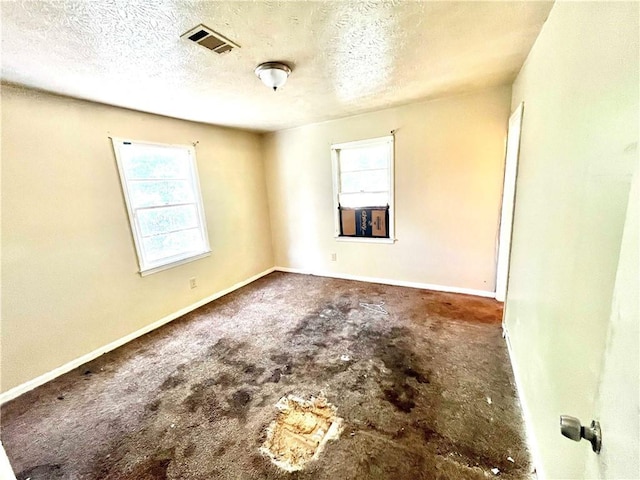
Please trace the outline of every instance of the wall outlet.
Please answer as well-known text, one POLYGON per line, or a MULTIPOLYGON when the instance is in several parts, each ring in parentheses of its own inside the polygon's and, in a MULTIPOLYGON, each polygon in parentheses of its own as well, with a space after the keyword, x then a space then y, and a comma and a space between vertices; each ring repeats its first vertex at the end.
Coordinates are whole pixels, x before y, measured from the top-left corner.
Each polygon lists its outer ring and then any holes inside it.
POLYGON ((331 261, 337 261, 337 254, 335 253, 331 253, 331 261))
POLYGON ((193 277, 189 279, 189 285, 191 289, 193 289, 197 287, 197 284, 196 277, 193 277))

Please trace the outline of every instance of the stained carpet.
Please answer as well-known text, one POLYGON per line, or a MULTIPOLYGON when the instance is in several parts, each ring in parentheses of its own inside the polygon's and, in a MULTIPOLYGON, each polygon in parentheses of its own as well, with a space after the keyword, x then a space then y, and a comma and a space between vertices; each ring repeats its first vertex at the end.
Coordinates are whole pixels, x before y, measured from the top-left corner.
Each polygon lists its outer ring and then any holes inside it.
POLYGON ((394 479, 478 479, 500 477, 504 479, 531 478, 531 465, 524 438, 524 429, 504 341, 501 337, 501 305, 492 299, 276 272, 255 282, 9 402, 2 407, 2 441, 19 480, 58 479, 394 479), (259 451, 266 438, 266 429, 276 416, 275 403, 286 394, 303 398, 324 395, 344 421, 341 437, 328 442, 318 459, 309 462, 303 470, 291 473, 281 470, 259 451))

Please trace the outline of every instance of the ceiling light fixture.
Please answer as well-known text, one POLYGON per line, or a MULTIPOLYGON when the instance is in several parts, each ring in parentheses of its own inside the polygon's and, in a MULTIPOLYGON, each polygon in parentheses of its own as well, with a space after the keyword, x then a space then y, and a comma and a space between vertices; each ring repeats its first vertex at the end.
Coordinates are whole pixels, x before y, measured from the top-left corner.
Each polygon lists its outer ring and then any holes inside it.
POLYGON ((266 86, 271 88, 275 91, 285 83, 291 72, 291 68, 286 64, 278 62, 268 62, 260 64, 255 70, 255 73, 258 77, 266 86))

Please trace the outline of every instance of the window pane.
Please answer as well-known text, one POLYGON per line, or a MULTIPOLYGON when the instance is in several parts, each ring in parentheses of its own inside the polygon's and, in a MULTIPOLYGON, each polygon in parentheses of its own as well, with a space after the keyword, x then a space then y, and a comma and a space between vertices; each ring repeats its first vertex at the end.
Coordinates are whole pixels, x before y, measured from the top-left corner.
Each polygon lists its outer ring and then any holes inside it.
POLYGON ((134 181, 128 182, 131 206, 136 208, 194 202, 195 200, 192 187, 190 182, 186 180, 145 181, 134 181))
POLYGON ((126 179, 130 180, 139 179, 168 179, 177 178, 186 179, 190 177, 190 173, 189 156, 187 150, 167 147, 158 147, 142 145, 122 145, 121 152, 126 179))
POLYGON ((199 229, 193 229, 170 233, 165 235, 159 235, 142 239, 143 246, 147 262, 155 262, 162 259, 182 254, 196 254, 205 251, 205 246, 199 229))
POLYGON ((197 210, 195 205, 178 206, 148 209, 142 209, 137 211, 137 218, 141 233, 143 237, 170 232, 172 231, 198 227, 198 219, 197 210))
POLYGON ((348 148, 340 150, 340 168, 342 172, 358 170, 371 169, 388 168, 388 163, 389 145, 385 144, 366 147, 354 148, 348 148))
POLYGON ((388 171, 387 169, 380 170, 372 170, 356 172, 341 172, 341 192, 345 193, 356 192, 387 191, 389 187, 388 171))
POLYGON ((350 193, 348 194, 341 194, 339 200, 341 206, 350 208, 359 207, 383 207, 389 204, 389 197, 388 193, 380 193, 376 194, 366 193, 350 193))

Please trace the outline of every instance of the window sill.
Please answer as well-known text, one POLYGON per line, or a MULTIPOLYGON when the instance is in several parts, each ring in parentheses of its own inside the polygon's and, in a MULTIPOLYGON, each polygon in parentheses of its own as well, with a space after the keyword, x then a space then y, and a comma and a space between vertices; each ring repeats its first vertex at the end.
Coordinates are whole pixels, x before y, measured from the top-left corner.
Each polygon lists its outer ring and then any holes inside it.
POLYGON ((184 264, 203 258, 207 257, 211 255, 211 250, 192 256, 154 267, 148 269, 142 270, 139 272, 142 277, 165 270, 184 264))
POLYGON ((383 238, 361 237, 354 237, 336 236, 334 240, 341 242, 365 243, 388 244, 392 244, 398 240, 394 238, 383 238))

